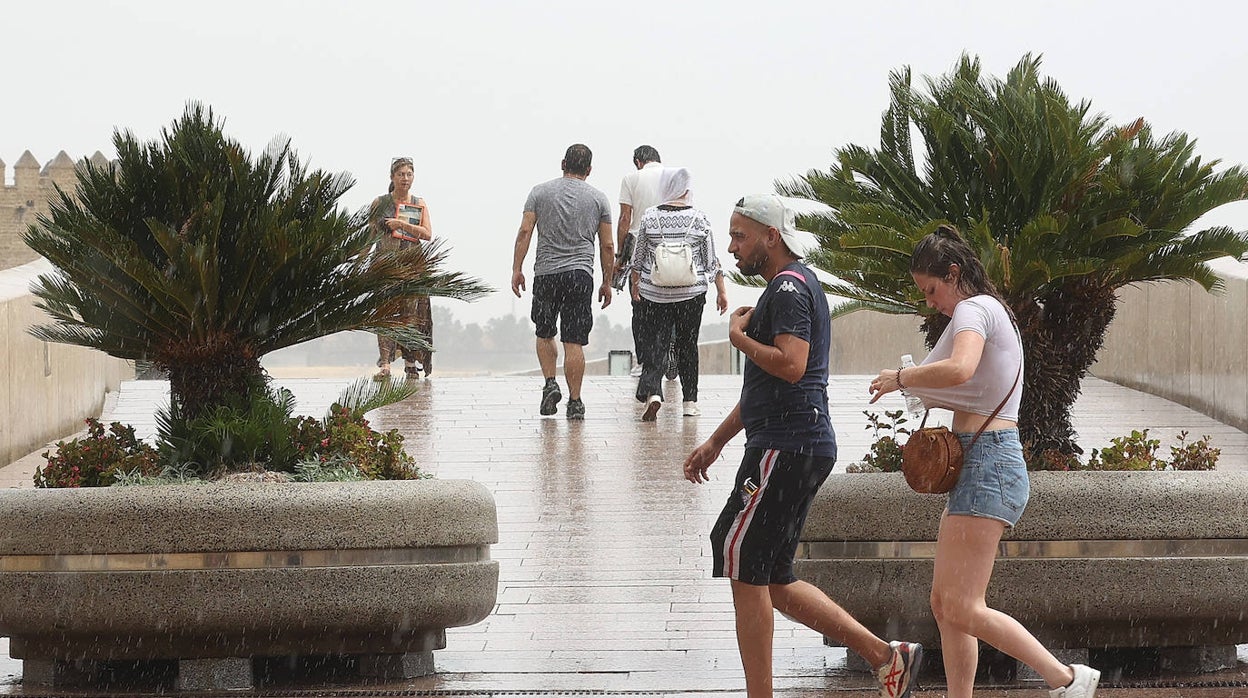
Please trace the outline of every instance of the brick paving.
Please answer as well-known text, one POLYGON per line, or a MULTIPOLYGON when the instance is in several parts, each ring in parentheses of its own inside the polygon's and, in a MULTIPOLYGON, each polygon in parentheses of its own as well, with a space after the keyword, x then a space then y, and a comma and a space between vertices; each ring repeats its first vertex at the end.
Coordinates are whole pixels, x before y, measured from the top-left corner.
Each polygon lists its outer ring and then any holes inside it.
MULTIPOLYGON (((491 553, 500 563, 499 598, 494 612, 477 626, 448 630, 448 648, 434 653, 438 675, 374 688, 439 695, 532 692, 644 693, 667 695, 740 695, 744 681, 735 645, 731 600, 727 582, 710 578, 710 549, 705 536, 730 489, 743 439, 734 440, 712 471, 713 481, 698 488, 682 479, 679 466, 685 455, 709 435, 738 397, 739 376, 703 376, 701 386, 701 418, 681 418, 679 384, 666 383, 666 402, 656 423, 639 422, 640 406, 632 397, 634 378, 587 377, 584 393, 588 416, 582 424, 536 414, 541 379, 526 377, 432 378, 415 397, 372 415, 377 429, 399 428, 418 463, 439 477, 477 479, 493 491, 499 511, 500 540, 491 553)), ((1107 446, 1109 438, 1144 426, 1168 443, 1179 430, 1210 437, 1223 451, 1221 469, 1248 468, 1248 434, 1167 401, 1090 378, 1073 414, 1084 448, 1107 446)), ((874 695, 874 682, 847 669, 845 650, 824 647, 818 634, 777 616, 775 653, 777 695, 802 696, 838 691, 874 695)), ((842 449, 838 470, 865 454, 872 437, 865 427, 867 376, 835 376, 831 382, 832 414, 842 449)), ((141 435, 154 433, 153 411, 168 388, 163 382, 126 382, 105 417, 134 424, 141 435)), ((325 379, 281 379, 297 395, 300 413, 321 415, 346 381, 325 379)), ((1101 695, 1248 695, 1248 689, 1203 684, 1180 688, 1106 689, 1101 695)), ((27 487, 37 457, 0 469, 0 483, 27 487)), ((1241 669, 1198 680, 1242 681, 1247 652, 1241 651, 1241 669)), ((18 675, 15 661, 0 661, 0 678, 18 675)), ((1015 684, 1031 695, 1043 695, 1036 684, 1015 684)), ((900 409, 900 398, 882 407, 900 409)))

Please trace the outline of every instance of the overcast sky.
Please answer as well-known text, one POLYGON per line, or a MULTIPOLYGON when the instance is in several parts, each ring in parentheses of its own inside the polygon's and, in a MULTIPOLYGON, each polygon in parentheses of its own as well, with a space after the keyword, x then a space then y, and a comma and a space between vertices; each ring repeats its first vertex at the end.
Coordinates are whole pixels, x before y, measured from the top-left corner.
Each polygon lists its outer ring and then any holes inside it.
MULTIPOLYGON (((595 153, 591 183, 606 193, 616 215, 620 179, 631 167, 631 150, 644 142, 658 147, 665 164, 687 166, 694 174, 694 199, 711 217, 722 259, 728 267, 726 225, 732 202, 746 193, 771 190, 773 180, 828 166, 832 149, 850 143, 876 147, 889 72, 909 64, 917 75, 945 74, 963 51, 980 56, 988 72, 1001 75, 1027 51, 1044 55, 1043 72, 1119 124, 1144 116, 1159 133, 1179 129, 1197 138, 1199 154, 1228 163, 1248 163, 1244 78, 1248 64, 1245 12, 1239 2, 1088 1, 863 2, 698 0, 647 2, 394 2, 146 1, 6 2, 0 16, 5 82, 0 103, 0 157, 11 167, 27 148, 44 164, 63 149, 76 159, 100 149, 110 158, 113 128, 128 128, 147 140, 180 115, 187 100, 201 100, 226 119, 227 133, 259 151, 276 135, 287 135, 314 166, 353 173, 358 183, 343 202, 355 209, 385 191, 392 156, 410 154, 416 159, 416 192, 427 199, 437 235, 453 240, 451 264, 491 283, 499 292, 472 305, 445 302, 464 321, 478 321, 514 310, 527 315, 529 296, 516 302, 508 290, 513 242, 530 186, 556 176, 565 146, 582 141, 595 153)), ((1208 222, 1248 229, 1248 206, 1242 203, 1220 209, 1208 222)), ((752 302, 752 292, 730 287, 730 306, 752 302)), ((627 321, 629 304, 620 301, 608 311, 614 321, 627 321)))

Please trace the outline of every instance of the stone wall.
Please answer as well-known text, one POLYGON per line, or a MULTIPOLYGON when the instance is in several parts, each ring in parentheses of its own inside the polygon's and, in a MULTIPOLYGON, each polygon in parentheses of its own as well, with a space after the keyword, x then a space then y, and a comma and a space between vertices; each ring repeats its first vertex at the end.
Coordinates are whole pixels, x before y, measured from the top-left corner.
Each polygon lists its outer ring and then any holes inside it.
POLYGON ((1240 429, 1248 431, 1248 265, 1225 258, 1210 264, 1226 285, 1222 293, 1212 294, 1195 284, 1169 283, 1148 284, 1121 289, 1118 310, 1092 372, 1097 377, 1175 401, 1240 429))
POLYGON ((36 450, 48 443, 79 431, 85 418, 100 415, 106 392, 117 390, 121 380, 134 378, 133 368, 130 363, 87 348, 39 341, 28 333, 29 326, 48 322, 48 316, 35 306, 35 298, 29 292, 30 284, 38 275, 52 271, 51 264, 41 259, 16 268, 0 271, 0 464, 7 464, 36 450))
MULTIPOLYGON (((0 159, 0 244, 0 269, 8 269, 34 260, 38 257, 23 241, 22 236, 29 225, 35 222, 37 215, 47 212, 49 198, 55 195, 56 185, 69 192, 76 185, 75 162, 63 150, 41 168, 35 157, 28 149, 13 166, 13 184, 8 184, 6 163, 0 159)), ((93 163, 107 165, 107 159, 97 151, 91 158, 93 163)))

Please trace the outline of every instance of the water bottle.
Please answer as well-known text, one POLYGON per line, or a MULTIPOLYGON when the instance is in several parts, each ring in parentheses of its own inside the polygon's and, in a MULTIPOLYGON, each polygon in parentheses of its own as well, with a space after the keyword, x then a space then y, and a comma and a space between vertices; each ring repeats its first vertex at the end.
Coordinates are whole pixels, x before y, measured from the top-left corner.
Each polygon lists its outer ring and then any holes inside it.
MULTIPOLYGON (((915 395, 905 394, 906 410, 913 419, 921 419, 925 411, 925 406, 921 399, 915 395)), ((906 354, 901 356, 901 368, 915 367, 912 355, 906 354)))

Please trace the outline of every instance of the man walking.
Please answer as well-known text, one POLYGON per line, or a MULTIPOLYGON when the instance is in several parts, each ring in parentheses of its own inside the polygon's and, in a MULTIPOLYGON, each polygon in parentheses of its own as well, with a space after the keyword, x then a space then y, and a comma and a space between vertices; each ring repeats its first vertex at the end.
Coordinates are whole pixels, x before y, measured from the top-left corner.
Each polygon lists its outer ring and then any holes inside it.
POLYGON ((555 338, 557 324, 564 351, 564 373, 569 395, 566 411, 568 420, 583 420, 585 412, 581 391, 585 362, 583 347, 587 344, 593 321, 592 314, 594 243, 597 238, 603 279, 598 295, 604 309, 610 304, 612 292, 610 283, 614 252, 611 236, 610 206, 605 194, 585 182, 591 171, 592 153, 586 145, 574 144, 568 148, 561 164, 563 176, 535 186, 527 198, 515 245, 511 289, 518 298, 525 289, 525 278, 522 269, 535 229, 538 237, 535 255, 531 318, 536 327, 536 352, 545 381, 539 410, 542 415, 554 415, 562 395, 555 378, 558 350, 555 338))
MULTIPOLYGON (((663 168, 658 150, 649 145, 640 145, 633 151, 633 164, 636 170, 625 175, 621 183, 619 199, 619 214, 616 237, 616 250, 626 250, 626 238, 631 235, 635 241, 642 215, 649 208, 664 202, 659 200, 659 184, 663 168)), ((640 366, 646 362, 642 349, 645 344, 641 339, 639 332, 645 321, 643 306, 639 301, 633 301, 631 325, 634 342, 634 354, 638 360, 638 366, 633 369, 640 376, 640 366)), ((629 270, 632 255, 616 261, 615 274, 626 274, 629 270)), ((655 360, 667 360, 665 355, 655 360)))
POLYGON ((773 608, 852 649, 875 667, 883 698, 907 698, 922 660, 920 644, 881 641, 815 586, 797 579, 793 570, 794 555, 811 500, 834 466, 837 448, 829 417, 827 389, 831 323, 826 299, 816 275, 799 261, 804 252, 794 214, 777 195, 757 195, 738 200, 730 222, 730 250, 743 274, 761 276, 768 282, 755 307, 741 307, 731 314, 729 340, 746 357, 740 401, 706 442, 695 449, 684 462, 684 476, 693 483, 706 483, 708 470, 729 440, 742 430, 746 433, 745 453, 728 500, 711 533, 715 576, 731 579, 738 642, 749 698, 772 697, 773 608))

